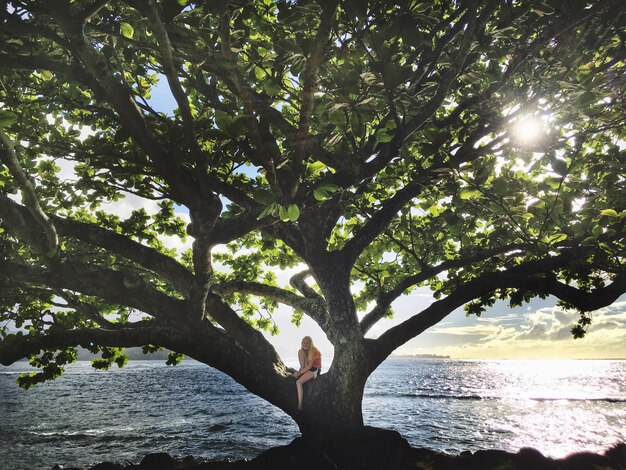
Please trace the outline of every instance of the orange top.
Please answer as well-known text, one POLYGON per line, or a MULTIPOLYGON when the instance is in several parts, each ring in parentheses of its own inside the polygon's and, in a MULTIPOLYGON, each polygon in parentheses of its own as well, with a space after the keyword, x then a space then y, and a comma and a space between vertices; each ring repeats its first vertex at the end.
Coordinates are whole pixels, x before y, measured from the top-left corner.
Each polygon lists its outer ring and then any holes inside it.
POLYGON ((320 351, 316 348, 314 348, 312 354, 313 361, 312 366, 313 367, 319 369, 321 369, 322 365, 321 359, 321 355, 320 351))

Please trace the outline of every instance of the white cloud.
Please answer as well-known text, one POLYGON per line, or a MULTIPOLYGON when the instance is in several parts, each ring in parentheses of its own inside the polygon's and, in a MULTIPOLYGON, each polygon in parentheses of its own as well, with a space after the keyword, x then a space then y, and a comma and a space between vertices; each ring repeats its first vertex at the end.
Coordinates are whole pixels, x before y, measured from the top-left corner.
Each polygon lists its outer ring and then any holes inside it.
POLYGON ((557 307, 546 307, 523 314, 518 323, 513 323, 511 318, 497 317, 486 320, 476 319, 476 324, 464 326, 453 326, 441 325, 430 330, 429 334, 440 335, 453 335, 466 341, 446 345, 442 341, 437 349, 437 353, 450 355, 454 357, 473 357, 484 358, 493 357, 526 358, 544 357, 601 358, 626 357, 626 301, 618 301, 612 305, 592 313, 593 321, 585 338, 574 340, 570 330, 576 323, 580 315, 573 311, 564 311, 557 307))

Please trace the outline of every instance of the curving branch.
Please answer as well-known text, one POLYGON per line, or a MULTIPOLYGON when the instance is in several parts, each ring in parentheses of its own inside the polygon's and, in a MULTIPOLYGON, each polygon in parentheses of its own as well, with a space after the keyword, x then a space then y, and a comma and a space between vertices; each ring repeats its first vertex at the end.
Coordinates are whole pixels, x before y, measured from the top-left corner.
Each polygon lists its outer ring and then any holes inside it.
POLYGON ((66 291, 60 292, 58 291, 54 293, 66 301, 66 305, 64 307, 72 308, 78 312, 83 314, 100 326, 106 329, 119 329, 124 327, 124 324, 110 322, 100 313, 96 306, 86 302, 79 300, 78 296, 66 291))
POLYGON ((480 138, 487 135, 499 126, 504 125, 504 120, 500 119, 492 126, 479 126, 471 132, 465 141, 450 160, 437 162, 427 169, 417 174, 412 178, 411 182, 398 191, 394 195, 383 202, 381 207, 374 214, 355 234, 346 244, 342 250, 343 255, 350 264, 354 264, 365 247, 383 232, 404 205, 417 196, 432 182, 441 177, 441 172, 447 172, 454 168, 458 168, 463 163, 472 161, 491 150, 496 140, 475 150, 474 145, 480 138))
POLYGON ((59 244, 57 232, 53 223, 40 206, 33 184, 21 167, 11 142, 5 133, 0 128, 0 139, 3 149, 0 153, 0 159, 8 168, 17 184, 22 190, 23 199, 25 204, 39 228, 44 233, 46 244, 44 253, 46 257, 52 257, 56 255, 59 249, 59 244))
POLYGON ((418 176, 410 183, 384 202, 381 207, 355 234, 345 245, 341 251, 346 260, 350 265, 354 264, 363 250, 384 230, 396 215, 400 209, 412 199, 417 196, 433 177, 435 174, 429 171, 418 176))
POLYGON ((302 311, 306 313, 318 323, 324 329, 328 322, 328 313, 324 302, 319 295, 315 294, 316 297, 307 298, 277 287, 255 282, 234 280, 220 284, 216 284, 212 286, 212 290, 219 295, 224 296, 238 292, 269 298, 302 311))
POLYGON ((142 2, 137 2, 137 6, 144 11, 149 20, 156 38, 163 62, 164 71, 168 81, 170 89, 179 107, 183 121, 183 126, 184 138, 188 147, 192 152, 197 163, 203 162, 203 153, 198 143, 194 126, 194 119, 192 115, 191 108, 186 94, 179 81, 176 67, 174 63, 173 54, 173 48, 167 30, 160 17, 158 8, 154 1, 150 0, 146 5, 142 2), (144 4, 145 8, 141 8, 144 4))
POLYGON ((290 279, 290 285, 299 291, 303 295, 307 298, 316 299, 321 302, 325 302, 324 301, 323 297, 318 294, 315 290, 306 283, 306 278, 312 276, 312 271, 308 269, 301 272, 294 274, 290 279))
POLYGON ((272 217, 265 217, 259 220, 258 216, 261 211, 260 208, 231 218, 219 220, 216 225, 211 235, 211 243, 215 245, 222 244, 226 244, 253 231, 265 228, 276 223, 276 219, 272 217))
POLYGON ((552 277, 537 277, 521 278, 512 283, 511 287, 515 287, 527 289, 539 293, 552 295, 583 312, 588 312, 596 310, 609 305, 616 301, 620 296, 626 293, 626 272, 621 272, 616 275, 611 283, 604 287, 597 288, 590 292, 579 289, 570 285, 565 284, 552 277))
MULTIPOLYGON (((155 273, 172 284, 182 295, 188 295, 193 279, 192 274, 182 265, 172 258, 161 253, 154 249, 132 240, 125 236, 99 226, 76 221, 58 216, 52 214, 51 219, 57 229, 59 236, 75 238, 96 247, 126 258, 155 273)), ((16 233, 24 241, 35 246, 41 241, 34 231, 35 225, 35 220, 25 207, 0 194, 0 216, 9 229, 16 233)))
POLYGON ((110 2, 110 0, 96 0, 86 7, 82 12, 81 19, 82 17, 83 24, 85 24, 110 2))
POLYGON ((418 113, 397 129, 395 136, 389 143, 379 144, 372 149, 369 144, 361 157, 368 159, 373 154, 378 156, 369 162, 364 164, 360 176, 364 178, 374 175, 387 165, 397 156, 402 145, 431 118, 440 107, 444 101, 452 84, 464 67, 468 56, 471 50, 472 43, 477 29, 476 2, 472 1, 469 6, 467 11, 463 18, 465 23, 465 31, 453 64, 448 67, 443 73, 434 96, 420 109, 418 113))
POLYGON ((35 354, 44 349, 63 349, 69 347, 80 346, 87 347, 92 343, 115 347, 136 347, 148 344, 167 344, 170 333, 168 328, 156 326, 146 326, 141 327, 117 329, 89 328, 66 330, 55 330, 42 335, 35 335, 31 334, 22 336, 11 335, 0 342, 0 363, 7 366, 22 358, 35 354))
POLYGON ((152 158, 164 179, 168 182, 176 198, 184 204, 189 205, 195 200, 197 185, 187 173, 183 171, 179 165, 163 151, 163 147, 151 131, 139 107, 134 99, 131 91, 124 83, 120 82, 111 69, 108 61, 103 55, 92 43, 86 35, 84 29, 80 27, 81 22, 76 22, 71 14, 68 15, 66 10, 52 5, 44 4, 44 9, 58 24, 66 39, 63 43, 59 43, 60 47, 67 48, 88 75, 99 84, 100 89, 95 91, 102 91, 119 117, 124 127, 144 151, 152 158))
POLYGON ((276 194, 282 195, 278 180, 276 163, 280 158, 280 151, 270 133, 269 129, 259 123, 255 116, 255 103, 259 98, 257 94, 246 82, 238 68, 237 57, 233 52, 231 42, 231 15, 225 11, 220 14, 219 21, 219 28, 221 43, 221 55, 226 67, 228 80, 234 86, 234 90, 243 102, 243 109, 247 126, 250 132, 251 139, 258 151, 264 154, 261 158, 261 163, 268 175, 268 180, 276 194))
POLYGON ((94 90, 97 94, 102 95, 103 91, 92 77, 80 70, 78 67, 69 65, 60 61, 51 59, 49 57, 36 54, 32 54, 27 56, 21 55, 15 55, 4 53, 0 53, 0 69, 13 70, 24 70, 28 71, 43 70, 49 71, 72 80, 76 80, 79 83, 85 85, 94 90))
POLYGON ((299 172, 299 169, 305 157, 306 143, 309 132, 310 120, 313 111, 314 103, 314 94, 317 87, 317 77, 318 71, 324 59, 324 50, 327 46, 330 40, 338 2, 334 0, 329 2, 324 3, 322 12, 320 18, 320 22, 312 49, 307 61, 302 77, 302 94, 298 128, 295 138, 295 158, 294 167, 296 176, 299 172))
POLYGON ((550 273, 554 270, 567 265, 574 259, 583 257, 590 251, 585 248, 573 248, 564 251, 559 255, 538 260, 530 261, 504 271, 485 274, 455 288, 453 292, 443 299, 436 301, 427 308, 405 321, 389 329, 375 340, 369 340, 372 362, 374 368, 395 349, 442 320, 456 309, 473 300, 500 289, 518 287, 535 289, 539 292, 552 294, 575 305, 596 309, 608 305, 626 291, 626 273, 616 276, 614 283, 602 289, 598 289, 597 293, 606 296, 585 292, 555 281, 550 273))
POLYGON ((269 359, 273 362, 279 362, 280 358, 274 348, 265 338, 262 333, 243 320, 236 312, 219 297, 212 293, 208 293, 206 301, 206 308, 208 316, 215 320, 240 347, 253 357, 265 357, 269 359))
POLYGON ((468 266, 477 262, 483 261, 500 254, 511 252, 517 252, 529 246, 522 244, 512 244, 483 251, 456 259, 443 262, 436 266, 426 266, 418 273, 404 278, 393 289, 383 292, 379 295, 374 308, 364 316, 360 323, 363 334, 365 334, 380 320, 384 317, 386 312, 390 305, 408 289, 435 276, 449 269, 456 269, 468 266))
POLYGON ((177 321, 185 311, 185 302, 169 296, 157 290, 135 274, 94 265, 88 265, 65 258, 44 268, 23 265, 0 259, 0 278, 5 278, 31 285, 45 285, 52 288, 69 290, 100 298, 109 303, 128 306, 164 320, 177 321))

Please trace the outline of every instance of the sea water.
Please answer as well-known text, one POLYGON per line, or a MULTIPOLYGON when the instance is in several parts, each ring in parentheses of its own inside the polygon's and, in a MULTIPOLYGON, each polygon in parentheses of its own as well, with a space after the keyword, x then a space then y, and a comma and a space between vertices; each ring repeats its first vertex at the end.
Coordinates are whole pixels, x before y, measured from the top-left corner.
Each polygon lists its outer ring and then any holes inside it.
MULTIPOLYGON (((288 415, 249 392, 221 372, 194 361, 184 361, 181 366, 169 367, 158 361, 131 361, 126 367, 105 372, 95 371, 87 361, 71 365, 61 378, 26 391, 19 389, 15 383, 18 374, 30 370, 26 362, 0 368, 0 468, 4 470, 49 469, 55 464, 86 467, 100 461, 137 462, 147 453, 166 452, 179 457, 187 455, 215 459, 251 458, 270 447, 287 444, 300 433, 288 415)), ((619 442, 626 442, 626 361, 493 361, 393 358, 383 363, 367 383, 363 405, 365 424, 397 430, 415 447, 425 447, 451 453, 489 449, 513 451, 530 446, 554 458, 582 450, 601 452, 619 442)))

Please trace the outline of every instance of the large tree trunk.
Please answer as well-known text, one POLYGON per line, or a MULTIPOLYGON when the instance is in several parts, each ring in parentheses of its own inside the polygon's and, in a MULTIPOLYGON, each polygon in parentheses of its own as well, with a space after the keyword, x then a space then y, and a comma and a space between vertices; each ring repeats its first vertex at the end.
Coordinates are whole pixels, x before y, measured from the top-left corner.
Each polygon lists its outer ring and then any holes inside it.
POLYGON ((328 309, 325 325, 321 325, 335 349, 332 365, 328 372, 305 384, 304 411, 294 416, 305 440, 313 441, 325 448, 331 448, 335 443, 361 433, 363 429, 362 400, 364 388, 369 374, 367 350, 359 328, 354 301, 350 291, 349 269, 342 260, 318 253, 309 260, 313 268, 314 277, 323 293, 328 309))
POLYGON ((363 427, 362 402, 364 383, 357 383, 353 378, 346 375, 336 376, 331 373, 326 373, 304 385, 304 411, 293 415, 304 438, 324 448, 331 447, 337 442, 346 437, 360 433, 363 427))

